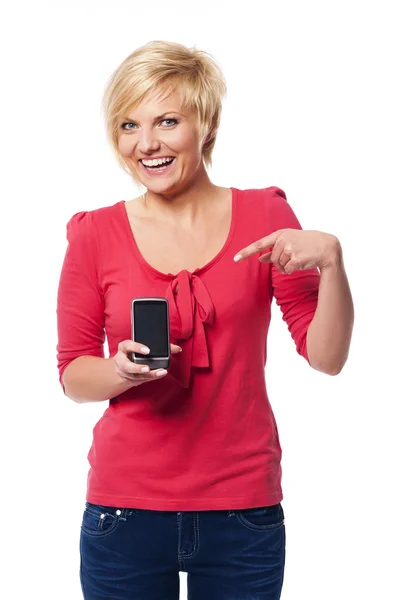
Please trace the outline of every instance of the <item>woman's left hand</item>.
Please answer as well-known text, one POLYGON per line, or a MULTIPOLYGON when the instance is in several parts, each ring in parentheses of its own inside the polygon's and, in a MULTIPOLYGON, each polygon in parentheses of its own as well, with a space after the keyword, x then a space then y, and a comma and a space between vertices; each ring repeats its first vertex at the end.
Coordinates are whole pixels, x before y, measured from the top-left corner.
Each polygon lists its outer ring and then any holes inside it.
POLYGON ((261 251, 272 247, 272 251, 266 253, 259 257, 260 262, 266 263, 271 262, 281 273, 290 274, 296 270, 312 269, 316 267, 321 269, 336 263, 341 254, 341 246, 337 237, 327 233, 312 230, 282 229, 274 232, 267 236, 256 241, 240 251, 233 259, 237 262, 261 251), (236 259, 239 254, 243 258, 236 259))

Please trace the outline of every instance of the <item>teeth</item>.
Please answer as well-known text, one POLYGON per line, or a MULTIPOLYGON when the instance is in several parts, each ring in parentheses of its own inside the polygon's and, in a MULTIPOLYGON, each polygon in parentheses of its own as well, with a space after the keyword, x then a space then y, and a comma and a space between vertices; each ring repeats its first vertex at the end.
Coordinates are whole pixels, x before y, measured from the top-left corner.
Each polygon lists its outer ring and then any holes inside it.
POLYGON ((142 163, 146 166, 155 166, 160 165, 167 164, 173 161, 174 158, 172 157, 168 158, 159 159, 149 160, 142 160, 142 163))

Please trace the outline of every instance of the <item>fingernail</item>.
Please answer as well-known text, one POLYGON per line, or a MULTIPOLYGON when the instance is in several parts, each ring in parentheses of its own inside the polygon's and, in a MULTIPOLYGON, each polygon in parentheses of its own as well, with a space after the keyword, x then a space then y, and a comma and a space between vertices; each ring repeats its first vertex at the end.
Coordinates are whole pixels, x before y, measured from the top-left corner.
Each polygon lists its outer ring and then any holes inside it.
POLYGON ((150 351, 150 349, 146 347, 142 347, 141 350, 142 353, 148 354, 150 351))
POLYGON ((147 366, 141 368, 141 372, 149 372, 149 367, 145 367, 147 366))
POLYGON ((179 346, 179 350, 181 353, 183 349, 180 347, 179 346))
POLYGON ((236 262, 240 261, 243 257, 243 255, 241 254, 237 254, 234 258, 233 260, 236 262))
POLYGON ((157 372, 156 376, 162 376, 168 373, 167 372, 166 370, 162 370, 162 371, 157 372))

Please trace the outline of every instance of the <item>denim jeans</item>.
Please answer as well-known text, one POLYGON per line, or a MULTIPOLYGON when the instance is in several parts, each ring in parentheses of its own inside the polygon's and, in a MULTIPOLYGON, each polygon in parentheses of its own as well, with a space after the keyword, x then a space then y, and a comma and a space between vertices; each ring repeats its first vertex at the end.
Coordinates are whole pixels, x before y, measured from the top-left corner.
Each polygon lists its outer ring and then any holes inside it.
POLYGON ((187 572, 188 600, 280 600, 283 582, 286 538, 282 504, 252 509, 192 511, 179 512, 104 506, 86 502, 82 521, 80 541, 80 581, 85 600, 178 600, 180 583, 179 572, 187 572))

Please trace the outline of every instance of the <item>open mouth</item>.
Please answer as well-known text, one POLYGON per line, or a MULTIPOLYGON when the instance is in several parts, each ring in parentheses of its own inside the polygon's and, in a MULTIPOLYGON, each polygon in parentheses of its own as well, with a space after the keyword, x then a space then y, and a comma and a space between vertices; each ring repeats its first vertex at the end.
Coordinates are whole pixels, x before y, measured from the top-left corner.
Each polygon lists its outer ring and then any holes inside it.
POLYGON ((141 165, 147 172, 152 173, 162 173, 168 170, 175 161, 175 157, 170 157, 173 159, 167 163, 160 165, 151 166, 147 166, 143 164, 142 160, 139 161, 141 165))

